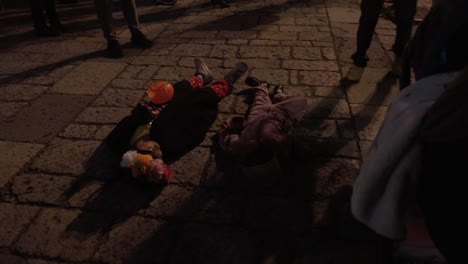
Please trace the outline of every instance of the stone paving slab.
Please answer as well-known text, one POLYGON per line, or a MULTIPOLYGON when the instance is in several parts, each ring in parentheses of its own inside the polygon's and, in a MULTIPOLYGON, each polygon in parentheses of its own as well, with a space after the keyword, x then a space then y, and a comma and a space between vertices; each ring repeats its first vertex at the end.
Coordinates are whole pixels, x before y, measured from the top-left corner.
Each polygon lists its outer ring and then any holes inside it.
POLYGON ((75 120, 77 122, 89 123, 104 124, 114 123, 114 124, 118 123, 121 119, 130 114, 132 108, 108 107, 89 107, 84 109, 81 113, 75 120))
POLYGON ((54 66, 50 67, 53 68, 50 72, 46 73, 36 76, 30 76, 26 78, 21 82, 27 84, 39 85, 43 85, 52 86, 57 82, 63 77, 70 72, 77 66, 75 65, 71 65, 59 66, 54 66))
POLYGON ((85 172, 86 163, 99 144, 99 141, 92 141, 60 139, 53 140, 39 157, 35 159, 32 165, 32 169, 50 173, 70 174, 75 175, 79 175, 85 172))
POLYGON ((11 122, 6 122, 1 124, 2 128, 0 131, 0 138, 6 140, 26 141, 33 142, 44 143, 48 142, 65 126, 93 99, 89 96, 77 95, 44 94, 29 105, 23 107, 11 122))
POLYGON ((2 93, 0 96, 0 100, 13 101, 28 101, 40 95, 46 91, 49 88, 45 86, 31 85, 13 84, 10 84, 6 85, 2 85, 2 93))
POLYGON ((40 144, 24 143, 16 142, 0 141, 0 189, 2 189, 10 180, 13 176, 15 174, 22 169, 25 164, 29 162, 31 158, 35 156, 44 146, 40 144))
POLYGON ((69 124, 59 135, 60 137, 74 139, 92 139, 98 129, 97 125, 74 124, 69 124))
POLYGON ((351 85, 347 90, 347 93, 349 102, 354 104, 383 105, 388 106, 394 97, 399 91, 399 87, 397 78, 392 76, 388 69, 374 68, 366 68, 359 83, 351 85))
POLYGON ((375 137, 382 123, 386 113, 387 107, 383 106, 372 106, 368 105, 352 104, 351 109, 355 117, 356 123, 357 132, 360 139, 369 140, 374 140, 375 137))
POLYGON ((254 263, 255 245, 255 238, 248 232, 242 229, 226 227, 217 227, 200 224, 189 224, 184 227, 181 239, 177 244, 168 263, 174 264, 179 263, 208 263, 206 264, 226 263, 241 264, 254 263))
POLYGON ((45 66, 48 64, 41 62, 32 62, 12 61, 7 64, 0 64, 0 75, 29 75, 37 73, 37 68, 40 68, 45 66))
POLYGON ((175 231, 175 226, 166 222, 138 217, 133 217, 118 225, 111 229, 107 238, 99 248, 95 256, 96 260, 101 262, 108 263, 167 263, 166 259, 169 251, 174 240, 175 231), (148 250, 152 254, 145 254, 148 250), (159 246, 154 247, 155 244, 159 246))
POLYGON ((26 203, 34 203, 55 204, 57 205, 63 203, 60 199, 62 194, 71 186, 74 179, 73 177, 42 174, 23 174, 14 178, 11 188, 12 193, 19 202, 26 203))
POLYGON ((347 23, 359 23, 360 11, 359 9, 355 7, 351 8, 335 7, 329 7, 331 8, 327 8, 327 10, 330 22, 347 23))
POLYGON ((88 52, 90 53, 102 49, 103 44, 99 43, 90 43, 68 42, 46 42, 42 43, 38 42, 40 43, 35 43, 27 46, 20 49, 21 52, 52 53, 82 53, 88 52))
POLYGON ((8 121, 12 119, 20 110, 26 107, 28 103, 22 102, 0 102, 0 111, 1 109, 0 117, 0 121, 8 121))
POLYGON ((102 89, 124 69, 126 65, 122 63, 84 62, 77 67, 70 73, 58 82, 51 88, 51 92, 59 93, 72 94, 95 95, 101 92, 102 89))
POLYGON ((98 97, 98 99, 94 101, 92 105, 95 106, 118 107, 134 107, 143 97, 146 91, 142 89, 138 90, 129 90, 109 88, 104 90, 102 94, 98 97))
MULTIPOLYGON (((390 68, 390 61, 380 43, 374 38, 368 51, 367 54, 369 58, 368 67, 385 68, 390 68)), ((352 64, 351 55, 355 52, 356 46, 356 38, 336 38, 335 41, 339 55, 340 61, 346 64, 352 64)))
POLYGON ((86 222, 80 218, 80 211, 75 210, 57 209, 43 209, 39 215, 32 223, 27 230, 15 244, 15 249, 22 253, 30 255, 43 256, 54 258, 68 259, 74 261, 82 261, 89 260, 93 254, 100 241, 101 234, 97 233, 87 233, 86 231, 89 227, 84 225, 86 222))
POLYGON ((0 232, 0 247, 6 247, 11 245, 24 231, 39 211, 41 207, 25 205, 20 205, 5 203, 0 203, 0 222, 2 226, 2 232, 0 232))
POLYGON ((171 181, 175 183, 188 183, 196 186, 199 184, 203 169, 208 159, 210 150, 208 148, 198 147, 188 153, 179 160, 173 164, 171 166, 174 177, 171 181))

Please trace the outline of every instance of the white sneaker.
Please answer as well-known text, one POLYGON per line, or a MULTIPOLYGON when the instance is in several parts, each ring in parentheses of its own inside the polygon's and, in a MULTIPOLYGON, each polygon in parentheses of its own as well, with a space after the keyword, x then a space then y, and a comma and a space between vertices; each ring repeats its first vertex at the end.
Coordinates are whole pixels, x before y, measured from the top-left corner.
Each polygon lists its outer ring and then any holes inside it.
POLYGON ((346 79, 350 81, 357 82, 359 82, 362 76, 364 69, 364 67, 360 67, 356 65, 353 64, 349 70, 348 71, 346 75, 346 79))

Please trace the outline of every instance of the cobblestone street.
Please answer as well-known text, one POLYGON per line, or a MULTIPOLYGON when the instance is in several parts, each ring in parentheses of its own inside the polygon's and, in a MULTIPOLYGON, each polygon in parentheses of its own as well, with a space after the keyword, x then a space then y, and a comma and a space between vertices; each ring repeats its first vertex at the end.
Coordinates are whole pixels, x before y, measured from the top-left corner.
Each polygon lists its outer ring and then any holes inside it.
MULTIPOLYGON (((351 62, 360 12, 357 0, 233 0, 229 9, 213 8, 209 0, 182 0, 174 7, 157 6, 151 1, 136 1, 143 32, 156 42, 152 48, 143 50, 130 45, 130 34, 120 10, 114 12, 115 28, 124 47, 125 56, 119 60, 102 57, 106 43, 96 16, 93 0, 81 0, 74 4, 59 4, 57 8, 64 25, 70 32, 54 38, 37 38, 33 35, 29 9, 4 9, 0 14, 0 263, 24 264, 91 263, 137 263, 270 264, 295 263, 382 264, 391 263, 389 244, 353 220, 349 211, 350 191, 361 161, 377 133, 391 99, 399 92, 397 81, 388 74, 393 58, 391 50, 396 28, 389 20, 380 19, 369 53, 370 61, 360 83, 345 87, 339 83, 351 62), (147 185, 113 175, 108 165, 103 140, 143 97, 148 85, 157 80, 178 81, 194 74, 194 58, 200 58, 212 68, 216 78, 221 78, 236 62, 243 61, 250 65, 247 75, 285 86, 285 93, 307 97, 309 108, 294 134, 293 168, 289 176, 274 186, 265 189, 252 185, 237 171, 226 168, 218 162, 212 138, 229 117, 243 115, 248 106, 241 97, 233 93, 220 103, 220 113, 204 142, 172 165, 174 177, 164 188, 147 185)), ((236 86, 236 92, 247 88, 242 79, 236 86)), ((428 7, 425 0, 421 10, 428 7)))

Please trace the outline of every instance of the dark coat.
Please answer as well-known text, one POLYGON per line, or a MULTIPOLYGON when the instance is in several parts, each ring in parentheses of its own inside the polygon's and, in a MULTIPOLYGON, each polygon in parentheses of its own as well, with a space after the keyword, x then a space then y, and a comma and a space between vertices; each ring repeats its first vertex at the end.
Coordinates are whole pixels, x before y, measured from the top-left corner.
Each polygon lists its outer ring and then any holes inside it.
POLYGON ((207 132, 213 124, 217 117, 218 113, 218 104, 220 100, 213 90, 209 87, 197 88, 193 89, 188 81, 182 81, 174 85, 175 92, 174 97, 167 107, 162 110, 158 118, 153 122, 150 132, 151 139, 159 143, 166 163, 171 163, 176 160, 201 143, 205 138, 207 132))

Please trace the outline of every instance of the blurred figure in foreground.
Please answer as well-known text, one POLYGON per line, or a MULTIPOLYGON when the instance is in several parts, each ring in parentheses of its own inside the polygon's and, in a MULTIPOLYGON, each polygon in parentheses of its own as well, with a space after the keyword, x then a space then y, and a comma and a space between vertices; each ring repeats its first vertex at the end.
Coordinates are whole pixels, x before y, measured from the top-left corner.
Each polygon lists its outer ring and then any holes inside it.
POLYGON ((461 182, 466 173, 465 163, 468 144, 468 60, 468 39, 459 37, 468 35, 468 2, 464 0, 446 0, 433 7, 418 29, 404 58, 404 69, 401 83, 404 88, 396 97, 389 108, 380 130, 364 160, 358 177, 355 184, 352 199, 352 211, 355 218, 369 227, 379 234, 390 239, 400 241, 406 238, 405 226, 409 209, 414 206, 420 208, 432 240, 449 263, 458 263, 459 259, 464 259, 464 244, 460 243, 468 234, 466 213, 462 213, 465 204, 465 187, 461 182), (411 66, 414 71, 416 82, 408 87, 411 66))

